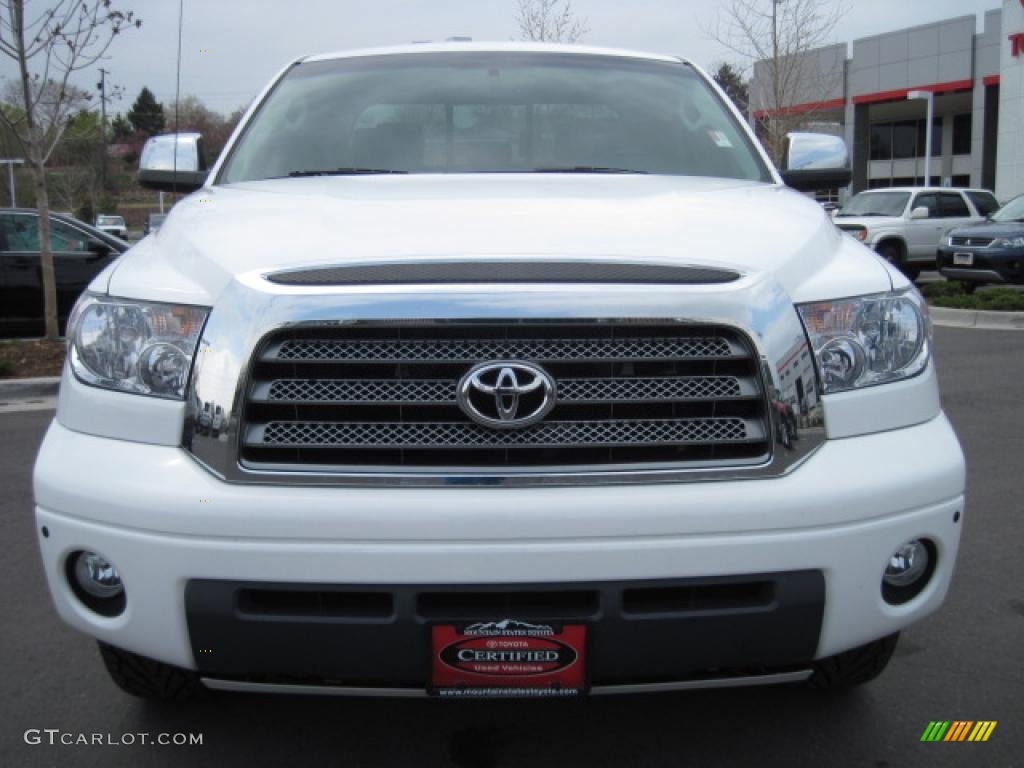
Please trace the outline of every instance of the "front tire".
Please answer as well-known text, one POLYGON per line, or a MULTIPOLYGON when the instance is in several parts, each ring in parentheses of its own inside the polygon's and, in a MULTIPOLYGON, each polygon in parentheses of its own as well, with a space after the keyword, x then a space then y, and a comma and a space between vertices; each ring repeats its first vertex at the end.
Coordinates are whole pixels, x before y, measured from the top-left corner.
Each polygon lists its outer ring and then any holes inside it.
POLYGON ((899 632, 873 642, 815 662, 812 674, 808 681, 811 686, 825 690, 839 690, 851 688, 868 682, 876 678, 884 671, 892 656, 898 641, 899 632))
POLYGON ((906 261, 903 248, 897 242, 887 241, 878 245, 876 250, 879 255, 893 266, 900 270, 906 276, 912 281, 916 280, 920 276, 921 267, 909 265, 906 261))
POLYGON ((101 657, 112 680, 122 691, 140 698, 163 702, 183 703, 196 698, 205 690, 195 672, 170 665, 117 648, 101 642, 98 644, 101 657))

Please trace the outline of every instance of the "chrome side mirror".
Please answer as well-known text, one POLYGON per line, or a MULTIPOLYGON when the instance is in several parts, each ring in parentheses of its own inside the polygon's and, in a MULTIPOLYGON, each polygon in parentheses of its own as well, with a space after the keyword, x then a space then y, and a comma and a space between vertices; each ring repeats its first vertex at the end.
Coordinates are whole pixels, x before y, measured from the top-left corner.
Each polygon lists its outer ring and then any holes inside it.
POLYGON ((201 187, 206 180, 207 168, 201 135, 197 133, 179 133, 154 136, 147 140, 140 157, 138 178, 140 185, 148 189, 176 192, 191 192, 201 187))
POLYGON ((812 191, 848 186, 852 177, 848 150, 842 138, 833 135, 812 133, 789 133, 787 138, 781 174, 785 184, 800 191, 812 191))

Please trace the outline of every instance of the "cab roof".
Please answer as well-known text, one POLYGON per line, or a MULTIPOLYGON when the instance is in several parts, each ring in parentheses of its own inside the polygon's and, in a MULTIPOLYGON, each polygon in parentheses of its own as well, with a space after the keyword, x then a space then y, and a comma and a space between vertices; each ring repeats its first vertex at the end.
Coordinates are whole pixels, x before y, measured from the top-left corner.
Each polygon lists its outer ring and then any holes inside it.
POLYGON ((622 49, 559 43, 511 42, 452 42, 438 43, 417 43, 395 46, 359 49, 311 55, 299 60, 307 62, 359 57, 433 53, 490 52, 499 53, 514 52, 592 55, 639 59, 676 63, 691 63, 681 57, 622 49))

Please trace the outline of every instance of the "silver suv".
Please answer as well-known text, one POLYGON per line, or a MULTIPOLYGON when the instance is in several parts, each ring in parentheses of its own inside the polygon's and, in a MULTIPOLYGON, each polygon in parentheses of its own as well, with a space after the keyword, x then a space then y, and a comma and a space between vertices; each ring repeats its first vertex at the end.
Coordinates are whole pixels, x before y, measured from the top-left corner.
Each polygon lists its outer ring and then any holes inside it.
POLYGON ((835 216, 836 225, 876 251, 885 259, 900 269, 911 279, 916 279, 922 269, 935 269, 938 248, 954 228, 983 221, 986 216, 1000 207, 992 192, 978 189, 924 188, 905 187, 873 190, 858 193, 835 216))

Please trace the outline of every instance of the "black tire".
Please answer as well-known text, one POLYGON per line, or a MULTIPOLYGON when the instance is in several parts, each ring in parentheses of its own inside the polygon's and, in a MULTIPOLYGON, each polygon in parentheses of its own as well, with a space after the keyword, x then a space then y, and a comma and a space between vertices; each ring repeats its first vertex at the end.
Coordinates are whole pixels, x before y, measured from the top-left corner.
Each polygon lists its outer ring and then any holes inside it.
POLYGON ((170 665, 99 642, 100 655, 111 678, 120 689, 129 694, 146 699, 163 702, 183 703, 196 698, 206 690, 195 672, 170 665))
POLYGON ((886 241, 877 246, 876 252, 884 259, 899 270, 912 281, 916 280, 919 276, 921 271, 920 267, 916 265, 909 265, 905 260, 903 248, 896 241, 886 241))
POLYGON ((899 632, 862 646, 815 662, 812 675, 808 681, 811 686, 825 690, 839 690, 854 687, 871 681, 882 673, 892 656, 898 641, 899 632))

